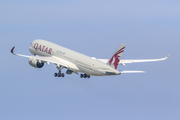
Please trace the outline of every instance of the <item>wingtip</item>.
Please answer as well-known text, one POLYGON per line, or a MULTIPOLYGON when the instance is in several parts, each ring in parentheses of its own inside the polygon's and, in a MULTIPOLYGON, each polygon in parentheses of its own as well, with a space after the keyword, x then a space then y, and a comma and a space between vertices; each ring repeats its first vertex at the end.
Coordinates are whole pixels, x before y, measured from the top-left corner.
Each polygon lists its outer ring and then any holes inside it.
POLYGON ((14 54, 14 51, 13 53, 15 46, 11 49, 11 53, 14 54))
POLYGON ((166 60, 170 55, 170 54, 166 56, 166 60))

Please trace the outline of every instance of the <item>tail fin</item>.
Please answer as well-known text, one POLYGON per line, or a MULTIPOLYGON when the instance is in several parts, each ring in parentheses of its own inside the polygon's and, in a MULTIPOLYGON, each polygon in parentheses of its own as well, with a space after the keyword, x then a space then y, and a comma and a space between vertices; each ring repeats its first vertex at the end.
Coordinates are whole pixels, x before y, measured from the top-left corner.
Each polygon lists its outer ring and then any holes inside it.
POLYGON ((106 63, 115 69, 117 69, 118 65, 120 61, 120 59, 122 55, 123 51, 124 53, 125 45, 123 44, 121 44, 112 57, 112 58, 106 63))

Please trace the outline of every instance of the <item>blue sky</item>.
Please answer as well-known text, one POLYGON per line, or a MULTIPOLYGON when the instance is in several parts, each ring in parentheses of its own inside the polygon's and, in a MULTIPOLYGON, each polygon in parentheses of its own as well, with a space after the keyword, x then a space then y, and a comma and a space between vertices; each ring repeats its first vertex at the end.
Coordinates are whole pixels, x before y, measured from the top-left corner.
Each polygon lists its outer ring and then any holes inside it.
POLYGON ((0 49, 1 57, 0 101, 0 120, 37 120, 41 119, 46 120, 57 120, 61 119, 66 120, 108 120, 112 119, 117 120, 121 119, 128 120, 161 120, 159 119, 168 120, 170 119, 175 120, 180 119, 179 110, 180 112, 180 98, 179 94, 180 90, 180 79, 179 75, 180 67, 179 61, 180 29, 180 1, 176 0, 135 0, 122 1, 112 0, 83 0, 63 0, 59 1, 55 0, 31 0, 27 1, 21 0, 10 1, 0 0, 0 35, 1 47, 0 49), (33 40, 38 38, 47 40, 92 57, 101 58, 110 58, 113 53, 121 43, 126 44, 126 48, 122 58, 125 59, 138 59, 159 58, 164 57, 170 53, 170 57, 165 61, 159 62, 126 64, 126 67, 119 65, 118 70, 145 70, 146 74, 123 74, 119 76, 103 77, 92 77, 89 79, 81 79, 77 74, 68 75, 64 78, 54 78, 54 72, 58 71, 52 63, 50 66, 46 65, 41 69, 35 69, 28 64, 28 59, 15 56, 9 53, 12 46, 16 46, 15 51, 22 54, 30 55, 28 47, 33 40))

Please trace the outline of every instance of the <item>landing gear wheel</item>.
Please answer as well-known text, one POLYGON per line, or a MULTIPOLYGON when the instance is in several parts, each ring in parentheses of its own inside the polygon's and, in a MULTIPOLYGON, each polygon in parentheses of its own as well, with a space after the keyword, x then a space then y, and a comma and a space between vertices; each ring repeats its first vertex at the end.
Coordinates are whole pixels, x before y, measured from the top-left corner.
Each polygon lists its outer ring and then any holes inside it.
POLYGON ((57 77, 57 73, 54 73, 54 76, 57 77))
POLYGON ((81 74, 80 77, 83 78, 83 74, 81 74))
POLYGON ((58 77, 61 77, 61 73, 58 73, 58 77))
POLYGON ((87 78, 87 74, 84 74, 84 78, 87 78))
POLYGON ((56 67, 59 71, 59 72, 54 74, 55 77, 64 77, 66 75, 63 73, 61 73, 61 71, 64 67, 57 65, 57 67, 56 67))
POLYGON ((66 75, 63 73, 60 75, 63 77, 66 75))
POLYGON ((88 78, 90 78, 90 75, 88 75, 88 78))

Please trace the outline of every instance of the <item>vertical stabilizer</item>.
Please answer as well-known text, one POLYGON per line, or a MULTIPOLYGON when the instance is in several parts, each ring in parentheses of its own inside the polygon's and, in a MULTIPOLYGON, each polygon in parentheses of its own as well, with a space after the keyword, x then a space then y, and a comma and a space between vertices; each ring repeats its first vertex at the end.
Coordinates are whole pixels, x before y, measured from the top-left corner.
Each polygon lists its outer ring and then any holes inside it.
POLYGON ((123 51, 124 53, 125 45, 123 44, 121 44, 112 57, 112 58, 106 63, 115 69, 117 69, 118 65, 120 61, 120 59, 122 55, 123 51))

